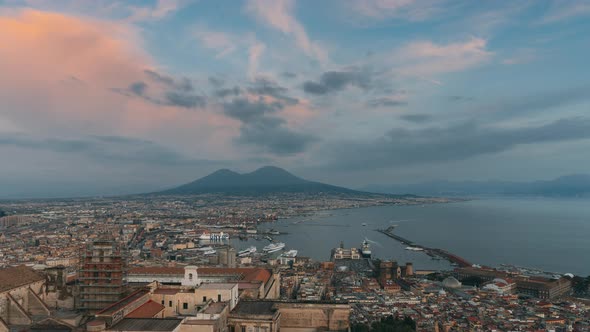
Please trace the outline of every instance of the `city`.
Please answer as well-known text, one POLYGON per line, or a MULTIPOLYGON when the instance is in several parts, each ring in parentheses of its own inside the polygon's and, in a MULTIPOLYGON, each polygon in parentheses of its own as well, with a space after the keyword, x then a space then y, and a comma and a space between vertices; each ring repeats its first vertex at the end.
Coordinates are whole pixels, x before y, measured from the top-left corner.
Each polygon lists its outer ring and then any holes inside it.
POLYGON ((590 0, 0 0, 0 332, 590 332, 590 17, 590 0))

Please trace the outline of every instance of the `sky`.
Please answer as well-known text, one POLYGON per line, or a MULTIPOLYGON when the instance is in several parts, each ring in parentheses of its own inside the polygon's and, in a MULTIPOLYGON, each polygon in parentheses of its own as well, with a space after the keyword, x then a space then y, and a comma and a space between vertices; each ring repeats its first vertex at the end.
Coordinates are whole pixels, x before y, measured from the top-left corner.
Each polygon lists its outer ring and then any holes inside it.
POLYGON ((450 0, 161 0, 139 1, 105 0, 0 0, 0 197, 26 197, 123 194, 157 190, 188 182, 224 167, 244 173, 266 165, 277 165, 305 178, 355 188, 370 184, 412 183, 433 180, 521 180, 548 179, 567 174, 590 173, 590 2, 583 0, 454 1, 450 0))

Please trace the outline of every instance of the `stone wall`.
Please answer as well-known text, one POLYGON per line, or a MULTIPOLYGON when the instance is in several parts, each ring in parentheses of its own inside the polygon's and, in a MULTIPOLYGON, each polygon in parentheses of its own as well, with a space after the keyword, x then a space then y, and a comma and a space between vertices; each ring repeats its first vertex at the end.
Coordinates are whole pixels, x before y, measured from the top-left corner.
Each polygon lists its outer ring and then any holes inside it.
POLYGON ((348 331, 350 324, 349 320, 350 312, 350 305, 346 304, 324 303, 279 303, 277 305, 281 314, 281 331, 294 332, 303 332, 323 330, 338 331, 348 331))

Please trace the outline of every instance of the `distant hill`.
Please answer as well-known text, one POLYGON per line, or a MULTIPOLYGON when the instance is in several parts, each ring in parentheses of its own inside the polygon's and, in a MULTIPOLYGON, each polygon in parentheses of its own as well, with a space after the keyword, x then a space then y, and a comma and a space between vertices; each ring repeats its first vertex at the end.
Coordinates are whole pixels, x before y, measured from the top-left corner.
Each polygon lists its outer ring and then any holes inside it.
POLYGON ((362 192, 350 189, 307 180, 298 177, 280 168, 271 166, 267 166, 258 169, 250 173, 240 174, 227 169, 221 169, 192 182, 167 190, 152 194, 161 195, 183 195, 213 193, 255 194, 278 193, 319 193, 342 194, 354 194, 371 195, 370 193, 362 192))
POLYGON ((590 175, 579 174, 563 176, 552 180, 543 180, 528 182, 492 181, 433 181, 420 183, 401 185, 370 185, 361 189, 373 192, 392 194, 410 193, 418 195, 434 195, 455 196, 478 195, 511 195, 557 197, 590 197, 590 175))

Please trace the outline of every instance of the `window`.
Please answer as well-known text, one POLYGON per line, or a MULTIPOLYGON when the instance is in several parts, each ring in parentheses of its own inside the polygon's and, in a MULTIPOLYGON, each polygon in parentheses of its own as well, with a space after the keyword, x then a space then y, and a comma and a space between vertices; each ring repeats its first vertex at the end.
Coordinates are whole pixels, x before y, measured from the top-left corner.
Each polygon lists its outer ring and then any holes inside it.
POLYGON ((222 297, 221 294, 218 294, 217 299, 218 302, 221 302, 222 301, 222 297))
POLYGON ((246 332, 246 327, 245 326, 241 326, 241 332, 246 332))
POLYGON ((193 275, 194 274, 190 273, 189 273, 188 277, 189 275, 189 280, 193 280, 193 275))
POLYGON ((172 307, 172 301, 169 301, 169 307, 172 307))
POLYGON ((207 297, 205 296, 203 296, 203 302, 206 302, 207 301, 207 297))
POLYGON ((186 303, 183 303, 183 309, 186 309, 184 310, 188 309, 188 303, 184 302, 186 303))
POLYGON ((164 307, 165 304, 165 301, 163 300, 162 299, 161 303, 164 307))

